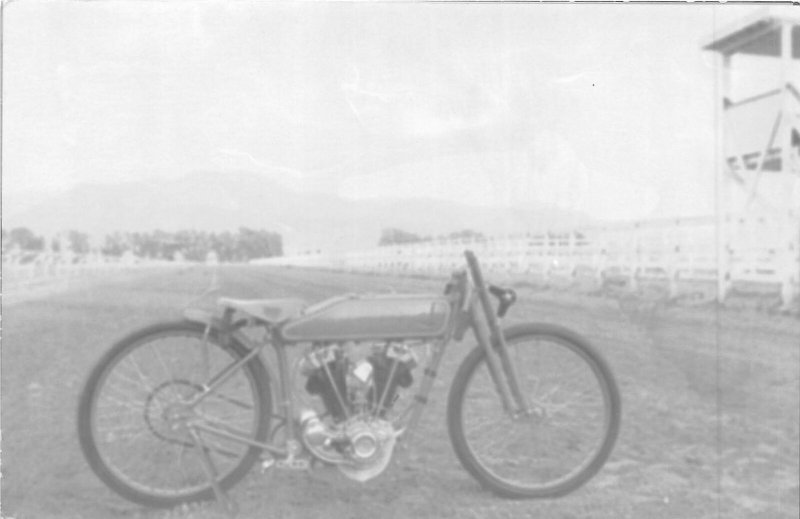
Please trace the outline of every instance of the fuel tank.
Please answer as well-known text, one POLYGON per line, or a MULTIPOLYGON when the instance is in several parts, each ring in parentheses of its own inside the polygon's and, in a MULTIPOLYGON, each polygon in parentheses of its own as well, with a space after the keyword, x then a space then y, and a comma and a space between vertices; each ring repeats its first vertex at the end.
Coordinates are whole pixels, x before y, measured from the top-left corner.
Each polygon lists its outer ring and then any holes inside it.
POLYGON ((398 339, 419 339, 440 337, 446 332, 451 310, 451 303, 446 297, 427 294, 421 295, 392 295, 349 295, 329 299, 306 309, 302 315, 285 323, 280 330, 283 338, 287 342, 398 339))

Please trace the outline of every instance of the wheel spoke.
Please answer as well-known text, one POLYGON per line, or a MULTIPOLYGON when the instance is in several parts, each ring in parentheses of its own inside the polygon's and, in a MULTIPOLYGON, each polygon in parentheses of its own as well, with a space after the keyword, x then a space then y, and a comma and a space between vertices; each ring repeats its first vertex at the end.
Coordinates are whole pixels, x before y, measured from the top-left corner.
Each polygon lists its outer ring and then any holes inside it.
POLYGON ((473 354, 470 367, 462 366, 451 396, 451 427, 456 439, 456 450, 461 460, 470 471, 490 487, 505 495, 534 497, 556 495, 579 485, 603 463, 614 442, 618 425, 617 390, 610 375, 589 347, 555 333, 545 333, 533 328, 507 338, 510 357, 516 369, 521 390, 532 407, 532 412, 522 416, 512 416, 506 413, 487 368, 482 351, 473 354))
POLYGON ((81 443, 93 469, 114 489, 126 497, 148 505, 173 506, 187 500, 214 497, 200 460, 202 452, 192 439, 189 430, 191 421, 200 419, 235 433, 244 440, 216 438, 206 441, 206 453, 212 458, 221 481, 242 477, 257 458, 257 452, 244 441, 263 441, 268 432, 269 392, 255 363, 244 364, 225 384, 194 409, 184 404, 202 392, 212 373, 219 373, 247 354, 247 350, 236 343, 223 348, 212 336, 203 341, 203 332, 192 325, 183 324, 155 326, 151 332, 131 336, 116 346, 117 353, 93 374, 81 403, 81 443))
POLYGON ((133 365, 135 372, 139 379, 142 384, 147 390, 152 392, 153 388, 148 378, 144 373, 135 358, 134 355, 135 352, 131 352, 130 356, 125 360, 129 363, 133 365))

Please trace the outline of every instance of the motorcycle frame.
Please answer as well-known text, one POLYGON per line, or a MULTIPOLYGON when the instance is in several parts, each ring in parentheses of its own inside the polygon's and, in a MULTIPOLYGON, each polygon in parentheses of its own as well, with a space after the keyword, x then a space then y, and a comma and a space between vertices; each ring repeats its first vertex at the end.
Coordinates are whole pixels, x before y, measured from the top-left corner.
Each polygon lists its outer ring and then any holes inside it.
MULTIPOLYGON (((451 310, 448 323, 442 336, 433 340, 434 352, 423 372, 423 379, 411 404, 397 419, 401 422, 407 414, 408 420, 399 438, 407 441, 413 434, 422 415, 447 346, 454 340, 461 341, 467 329, 471 329, 480 347, 484 350, 489 371, 505 410, 514 417, 532 413, 520 389, 516 371, 509 357, 506 343, 475 255, 470 251, 465 251, 468 269, 454 272, 447 286, 446 294, 450 297, 451 310)), ((297 412, 291 387, 292 375, 289 365, 288 349, 295 346, 296 342, 284 341, 280 335, 280 327, 266 325, 265 340, 255 341, 237 330, 252 322, 244 320, 233 323, 234 311, 228 307, 221 318, 197 312, 186 313, 189 319, 203 322, 206 326, 204 341, 215 328, 224 342, 234 338, 250 350, 246 356, 230 364, 204 385, 203 391, 186 404, 190 407, 195 407, 250 361, 257 361, 262 363, 271 381, 277 378, 277 394, 273 401, 281 414, 272 413, 286 428, 286 440, 283 445, 259 441, 206 424, 199 420, 189 423, 194 435, 198 431, 222 437, 258 448, 279 457, 293 459, 301 450, 295 417, 297 412), (266 344, 272 344, 277 359, 278 377, 273 376, 267 363, 260 357, 266 344)))

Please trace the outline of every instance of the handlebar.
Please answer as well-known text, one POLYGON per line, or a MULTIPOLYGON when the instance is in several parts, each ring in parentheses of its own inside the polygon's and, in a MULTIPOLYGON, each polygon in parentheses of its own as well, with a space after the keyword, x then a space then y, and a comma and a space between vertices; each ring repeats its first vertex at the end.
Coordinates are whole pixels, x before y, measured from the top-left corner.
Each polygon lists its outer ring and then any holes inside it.
POLYGON ((516 302, 517 298, 516 292, 511 289, 506 289, 492 285, 488 286, 489 293, 498 298, 499 304, 497 312, 497 316, 503 318, 510 306, 516 302))
MULTIPOLYGON (((467 249, 464 253, 467 262, 469 270, 475 285, 478 289, 479 296, 483 299, 486 294, 485 289, 488 288, 488 293, 498 298, 499 304, 497 311, 497 316, 502 317, 506 314, 507 310, 516 302, 517 298, 516 292, 511 289, 506 289, 492 285, 486 285, 477 259, 474 253, 467 249)), ((484 302, 487 309, 489 308, 488 297, 484 302)))

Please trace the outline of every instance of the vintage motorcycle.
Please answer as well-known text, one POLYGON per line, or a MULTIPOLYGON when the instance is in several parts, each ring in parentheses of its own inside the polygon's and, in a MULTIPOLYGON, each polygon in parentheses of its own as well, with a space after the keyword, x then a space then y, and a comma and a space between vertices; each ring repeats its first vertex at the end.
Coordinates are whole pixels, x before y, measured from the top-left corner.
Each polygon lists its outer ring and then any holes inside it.
POLYGON ((79 402, 78 423, 80 445, 89 464, 100 479, 121 496, 144 505, 160 507, 213 498, 230 503, 225 491, 241 480, 258 460, 264 468, 310 469, 319 464, 334 465, 347 477, 364 482, 386 470, 398 441, 407 440, 419 420, 447 345, 471 328, 478 343, 458 367, 447 401, 447 424, 452 445, 463 467, 489 490, 509 498, 555 497, 573 491, 599 471, 613 448, 620 425, 620 396, 607 362, 583 338, 568 330, 552 324, 518 324, 501 331, 498 321, 516 300, 514 291, 486 284, 474 253, 465 250, 467 268, 454 272, 442 294, 341 295, 311 306, 294 299, 239 300, 221 297, 218 313, 187 309, 184 320, 153 325, 123 338, 102 357, 89 376, 79 402), (490 297, 499 301, 496 311, 490 297))

